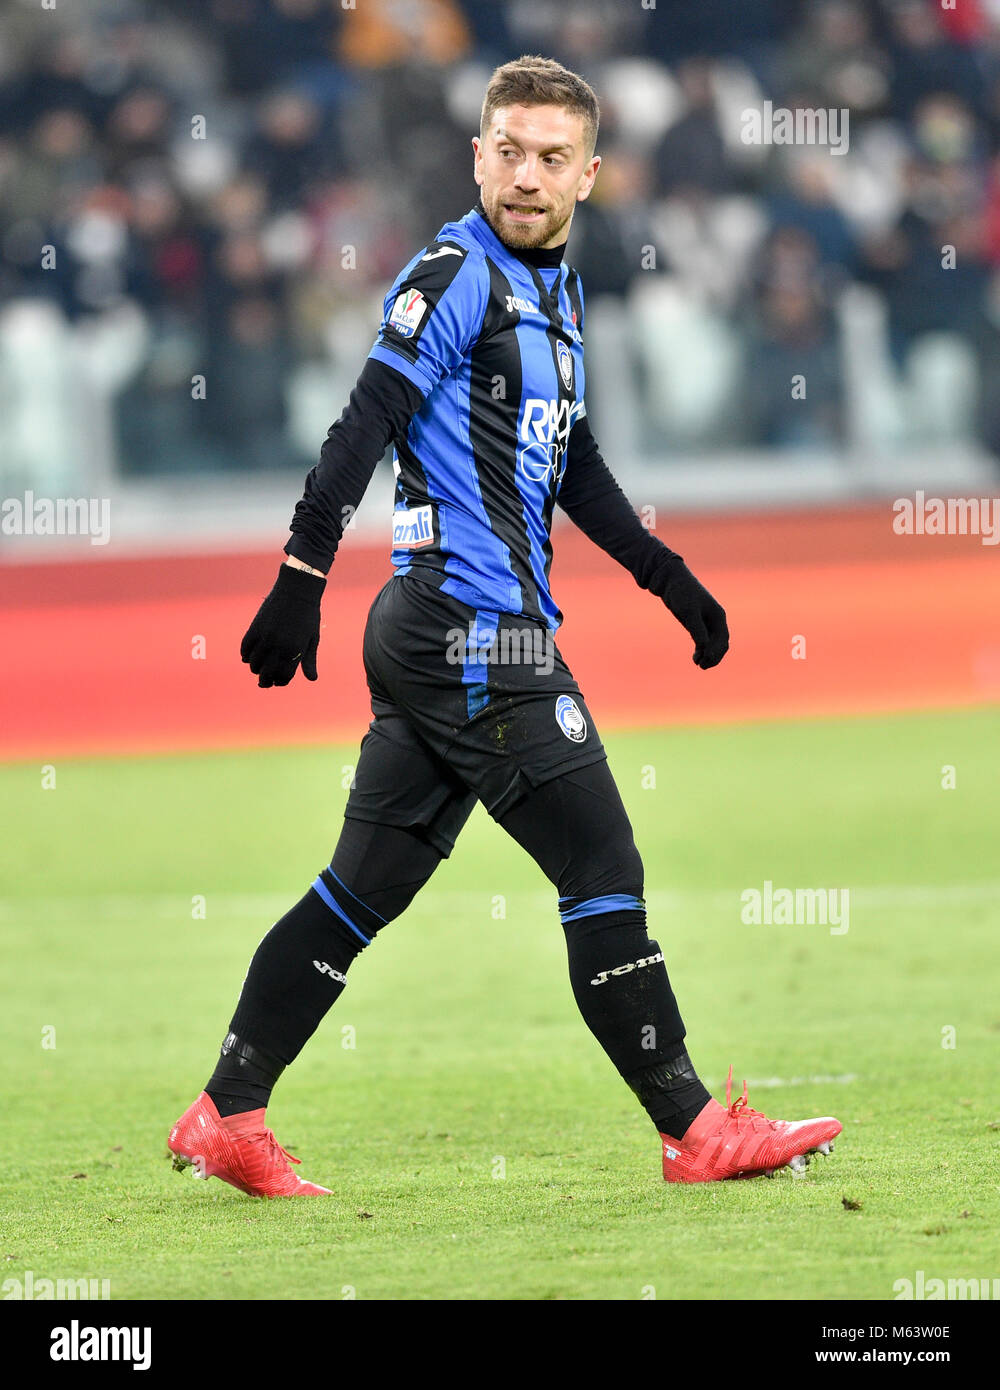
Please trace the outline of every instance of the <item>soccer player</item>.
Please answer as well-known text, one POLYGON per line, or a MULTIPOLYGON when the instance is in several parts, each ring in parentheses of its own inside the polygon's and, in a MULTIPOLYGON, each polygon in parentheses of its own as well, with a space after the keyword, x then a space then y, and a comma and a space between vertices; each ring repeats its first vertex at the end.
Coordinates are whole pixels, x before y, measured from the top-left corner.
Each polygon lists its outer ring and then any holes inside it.
POLYGON ((706 671, 721 662, 730 644, 725 613, 677 555, 644 528, 602 459, 585 412, 584 297, 578 275, 562 260, 576 204, 588 198, 597 174, 598 103, 587 83, 552 60, 526 56, 497 68, 486 91, 473 163, 482 201, 415 255, 388 292, 380 331, 344 412, 331 428, 295 512, 278 577, 243 639, 241 654, 262 687, 287 686, 297 670, 316 681, 321 596, 343 532, 390 440, 394 445, 393 575, 372 602, 363 646, 372 710, 333 859, 255 950, 214 1074, 168 1135, 177 1168, 191 1163, 254 1196, 321 1195, 329 1191, 299 1178, 264 1118, 272 1088, 343 991, 352 961, 409 903, 453 846, 476 800, 536 861, 556 888, 574 998, 586 1023, 657 1128, 666 1180, 696 1183, 803 1167, 810 1151, 826 1151, 842 1127, 837 1120, 773 1121, 747 1105, 747 1093, 723 1106, 712 1098, 695 1071, 659 944, 647 936, 642 863, 591 712, 553 640, 562 616, 549 590, 551 516, 557 503, 594 542, 624 566, 691 633, 694 663, 706 671))

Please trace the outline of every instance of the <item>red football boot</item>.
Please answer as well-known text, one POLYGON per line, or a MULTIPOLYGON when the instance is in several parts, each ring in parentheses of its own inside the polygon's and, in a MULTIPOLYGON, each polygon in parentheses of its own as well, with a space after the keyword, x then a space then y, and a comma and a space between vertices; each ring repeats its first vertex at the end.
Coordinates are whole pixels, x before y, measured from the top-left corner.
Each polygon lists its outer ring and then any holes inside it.
POLYGON ((771 1119, 747 1105, 747 1084, 745 1080, 742 1098, 731 1102, 732 1070, 730 1066, 727 1084, 727 1102, 725 1107, 713 1099, 706 1104, 680 1140, 661 1133, 663 1149, 663 1176, 666 1181, 691 1183, 771 1175, 787 1164, 796 1176, 804 1173, 810 1153, 832 1153, 834 1139, 842 1130, 841 1122, 831 1117, 792 1122, 771 1119))
POLYGON ((168 1148, 174 1155, 172 1167, 179 1172, 192 1165, 196 1176, 206 1178, 215 1176, 253 1197, 332 1195, 329 1189, 304 1181, 294 1174, 289 1164, 301 1162, 278 1143, 271 1129, 264 1127, 264 1108, 222 1118, 208 1094, 204 1092, 173 1126, 168 1137, 168 1148))

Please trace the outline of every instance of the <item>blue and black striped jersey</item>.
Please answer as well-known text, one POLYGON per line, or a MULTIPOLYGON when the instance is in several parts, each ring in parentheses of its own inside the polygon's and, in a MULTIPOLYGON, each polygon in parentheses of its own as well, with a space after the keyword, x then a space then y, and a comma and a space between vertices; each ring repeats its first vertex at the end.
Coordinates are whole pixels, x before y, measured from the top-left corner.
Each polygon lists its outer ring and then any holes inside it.
POLYGON ((415 573, 480 611, 525 614, 554 630, 562 619, 549 591, 550 531, 555 502, 601 548, 631 572, 640 587, 662 597, 675 555, 643 526, 606 465, 590 430, 584 406, 583 297, 576 273, 559 261, 559 250, 513 253, 497 239, 480 210, 446 226, 405 268, 385 298, 382 327, 344 411, 330 429, 292 519, 286 553, 326 573, 388 443, 393 443, 397 476, 392 557, 397 573, 415 573))
POLYGON ((383 322, 370 357, 404 375, 423 399, 395 446, 396 497, 393 517, 392 562, 398 573, 416 572, 473 608, 526 615, 556 629, 562 617, 549 591, 551 513, 562 481, 570 432, 584 414, 583 297, 577 273, 566 265, 539 268, 507 249, 479 210, 449 224, 404 268, 385 298, 383 322))

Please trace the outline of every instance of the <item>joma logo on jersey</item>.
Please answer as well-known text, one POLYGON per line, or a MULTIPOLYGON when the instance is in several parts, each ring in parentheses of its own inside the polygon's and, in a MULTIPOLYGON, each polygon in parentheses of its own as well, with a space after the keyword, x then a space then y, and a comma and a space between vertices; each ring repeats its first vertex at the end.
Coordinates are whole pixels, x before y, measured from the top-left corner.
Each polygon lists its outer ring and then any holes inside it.
POLYGON ((641 968, 664 961, 662 951, 646 958, 641 958, 635 962, 630 962, 607 971, 599 972, 598 976, 590 982, 593 986, 605 983, 609 978, 623 975, 631 972, 636 969, 641 968))
POLYGON ((395 510, 393 514, 393 548, 398 549, 416 549, 430 545, 434 542, 432 507, 428 504, 417 508, 395 510))
POLYGON ((520 297, 509 295, 506 298, 506 309, 508 313, 518 312, 523 313, 539 313, 539 308, 520 297))

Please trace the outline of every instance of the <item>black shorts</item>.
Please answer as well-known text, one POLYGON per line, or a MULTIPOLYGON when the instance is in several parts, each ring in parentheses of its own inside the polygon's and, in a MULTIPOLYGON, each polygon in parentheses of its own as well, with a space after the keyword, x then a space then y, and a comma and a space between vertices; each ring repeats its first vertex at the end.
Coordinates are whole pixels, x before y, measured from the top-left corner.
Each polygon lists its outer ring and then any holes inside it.
POLYGON ((406 575, 391 578, 372 603, 364 636, 364 659, 374 718, 364 739, 345 814, 359 820, 420 829, 444 856, 449 854, 477 798, 497 820, 526 793, 566 771, 603 760, 606 753, 578 686, 544 625, 519 616, 473 609, 422 579, 406 575))

